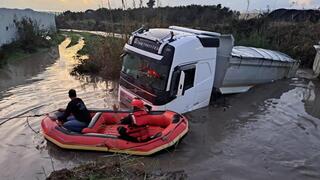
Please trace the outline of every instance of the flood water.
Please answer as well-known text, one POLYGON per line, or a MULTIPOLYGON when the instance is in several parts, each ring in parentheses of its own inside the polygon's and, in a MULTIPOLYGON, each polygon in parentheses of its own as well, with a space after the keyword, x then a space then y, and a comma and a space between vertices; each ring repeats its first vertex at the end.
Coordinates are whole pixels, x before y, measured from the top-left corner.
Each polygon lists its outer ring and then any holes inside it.
MULTIPOLYGON (((320 179, 320 133, 318 125, 320 125, 320 82, 301 78, 293 78, 255 87, 246 93, 237 95, 227 96, 219 101, 220 105, 214 105, 186 114, 190 121, 190 131, 184 139, 178 144, 177 148, 162 152, 150 157, 141 158, 149 170, 184 170, 190 179, 320 179)), ((60 54, 61 57, 41 55, 30 59, 31 63, 23 64, 17 63, 9 64, 11 71, 6 71, 5 76, 0 72, 0 122, 5 118, 25 113, 29 115, 49 112, 65 106, 69 100, 66 94, 70 88, 76 89, 89 108, 110 108, 117 100, 117 94, 113 84, 87 77, 77 78, 69 75, 70 70, 76 62, 74 58, 75 52, 83 46, 83 40, 78 45, 65 49, 70 40, 65 40, 52 54, 60 54)), ((113 154, 78 151, 63 150, 50 143, 46 142, 41 135, 33 132, 24 119, 13 119, 0 126, 0 179, 44 179, 53 170, 75 166, 88 161, 107 158, 113 154)), ((41 116, 37 118, 29 118, 30 126, 37 131, 40 127, 41 116)))

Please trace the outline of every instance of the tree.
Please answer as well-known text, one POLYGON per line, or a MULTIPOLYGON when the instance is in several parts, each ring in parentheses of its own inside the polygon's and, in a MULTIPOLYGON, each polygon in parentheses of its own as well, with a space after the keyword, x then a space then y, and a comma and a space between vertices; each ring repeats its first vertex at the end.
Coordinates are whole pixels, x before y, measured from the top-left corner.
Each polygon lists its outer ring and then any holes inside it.
POLYGON ((143 0, 140 0, 139 4, 139 8, 142 8, 143 4, 143 0))
POLYGON ((150 0, 147 2, 147 6, 150 8, 153 8, 155 4, 155 0, 150 0))

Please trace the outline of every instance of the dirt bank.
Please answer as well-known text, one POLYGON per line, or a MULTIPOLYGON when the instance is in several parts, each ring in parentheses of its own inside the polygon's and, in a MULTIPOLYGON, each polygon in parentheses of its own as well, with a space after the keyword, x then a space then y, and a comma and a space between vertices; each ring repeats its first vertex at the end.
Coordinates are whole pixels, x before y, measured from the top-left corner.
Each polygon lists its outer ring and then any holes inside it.
POLYGON ((183 180, 187 178, 187 176, 184 171, 164 172, 159 170, 154 172, 146 172, 145 169, 146 164, 136 158, 128 156, 122 155, 115 155, 107 161, 97 161, 85 164, 71 169, 72 170, 64 169, 52 172, 50 176, 46 180, 65 180, 74 179, 78 180, 95 179, 133 179, 131 180, 138 179, 161 180, 165 179, 176 180, 183 180))

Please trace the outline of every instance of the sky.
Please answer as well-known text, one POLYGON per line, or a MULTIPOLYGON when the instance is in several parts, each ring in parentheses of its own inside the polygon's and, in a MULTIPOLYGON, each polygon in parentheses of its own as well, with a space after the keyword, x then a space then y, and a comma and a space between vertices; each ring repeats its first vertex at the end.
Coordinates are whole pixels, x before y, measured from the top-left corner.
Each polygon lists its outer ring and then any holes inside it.
MULTIPOLYGON (((316 9, 320 8, 320 0, 160 0, 160 6, 175 6, 195 4, 206 5, 211 5, 222 4, 222 6, 230 7, 231 9, 236 10, 243 12, 246 12, 247 8, 250 11, 271 9, 271 10, 279 8, 316 9)), ((68 10, 75 11, 83 11, 87 9, 96 9, 100 7, 107 7, 108 0, 0 0, 0 7, 9 8, 20 8, 18 9, 30 8, 35 10, 48 11, 55 11, 59 12, 68 10)), ((121 7, 121 0, 109 0, 112 7, 117 8, 121 7)), ((140 0, 125 0, 128 7, 133 7, 133 1, 138 6, 140 0)), ((144 6, 148 0, 143 0, 144 6)))

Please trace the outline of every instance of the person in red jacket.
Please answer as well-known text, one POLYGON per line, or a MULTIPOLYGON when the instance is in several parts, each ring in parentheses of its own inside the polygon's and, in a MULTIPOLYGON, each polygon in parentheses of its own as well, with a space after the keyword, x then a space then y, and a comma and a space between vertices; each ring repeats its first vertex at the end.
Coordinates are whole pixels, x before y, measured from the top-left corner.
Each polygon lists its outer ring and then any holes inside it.
POLYGON ((137 142, 144 142, 149 140, 152 139, 151 134, 150 135, 147 127, 150 125, 151 126, 158 126, 165 127, 171 122, 164 121, 164 120, 149 118, 151 117, 148 112, 144 104, 140 99, 136 98, 134 98, 131 103, 131 105, 133 108, 133 112, 131 113, 126 117, 121 120, 121 124, 125 125, 129 125, 126 127, 122 126, 118 128, 119 135, 120 133, 120 138, 130 141, 137 142))

